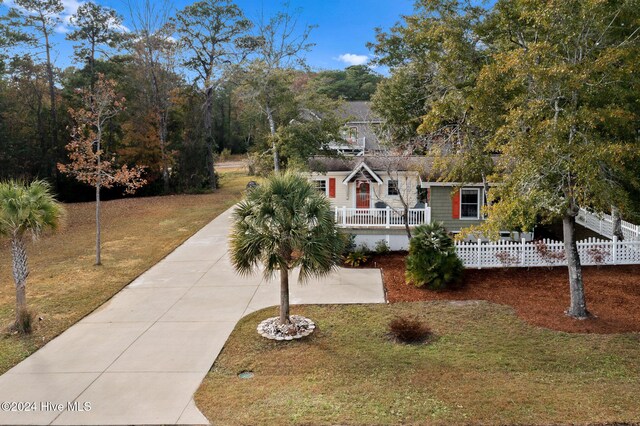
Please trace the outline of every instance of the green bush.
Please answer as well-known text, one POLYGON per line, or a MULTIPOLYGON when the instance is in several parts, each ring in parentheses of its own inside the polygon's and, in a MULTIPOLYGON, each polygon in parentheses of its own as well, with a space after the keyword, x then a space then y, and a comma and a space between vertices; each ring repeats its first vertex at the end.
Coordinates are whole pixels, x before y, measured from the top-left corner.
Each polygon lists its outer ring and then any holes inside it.
POLYGON ((418 287, 425 286, 430 289, 435 290, 443 289, 460 281, 463 270, 463 264, 457 256, 454 243, 441 223, 432 223, 416 227, 409 245, 409 253, 406 260, 406 280, 418 287))
POLYGON ((355 251, 348 254, 345 259, 345 263, 353 267, 357 267, 367 262, 368 258, 366 254, 362 251, 358 250, 359 251, 355 251))
POLYGON ((382 240, 377 241, 375 245, 375 252, 378 254, 385 254, 389 253, 390 249, 390 248, 385 239, 380 239, 382 240))
POLYGON ((341 232, 340 235, 343 240, 343 244, 344 250, 342 254, 346 257, 350 253, 356 250, 355 235, 356 234, 345 233, 347 232, 341 232))

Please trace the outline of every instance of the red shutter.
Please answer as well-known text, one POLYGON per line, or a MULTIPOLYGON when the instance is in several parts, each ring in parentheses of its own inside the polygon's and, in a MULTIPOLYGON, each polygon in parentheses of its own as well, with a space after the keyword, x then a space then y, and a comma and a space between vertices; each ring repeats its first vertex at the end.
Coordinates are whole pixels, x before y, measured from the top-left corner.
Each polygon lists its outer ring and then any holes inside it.
POLYGON ((452 218, 455 219, 459 219, 460 217, 460 191, 456 189, 454 193, 453 191, 452 198, 452 218))
POLYGON ((329 178, 329 197, 331 198, 335 198, 336 196, 336 179, 334 178, 329 178))

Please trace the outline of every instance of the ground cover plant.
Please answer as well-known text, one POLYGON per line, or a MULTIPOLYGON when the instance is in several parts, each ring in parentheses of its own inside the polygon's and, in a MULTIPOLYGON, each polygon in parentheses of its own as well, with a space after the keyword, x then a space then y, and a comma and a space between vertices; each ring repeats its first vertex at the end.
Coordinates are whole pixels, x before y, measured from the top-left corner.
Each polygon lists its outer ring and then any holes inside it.
POLYGON ((33 336, 24 338, 5 333, 14 318, 15 290, 11 276, 9 242, 0 239, 0 352, 0 374, 4 372, 99 306, 140 274, 156 263, 212 219, 238 201, 249 178, 238 173, 222 176, 222 187, 214 194, 135 198, 103 202, 103 222, 104 226, 102 266, 94 266, 95 245, 94 203, 67 204, 66 225, 56 235, 47 235, 34 244, 27 240, 30 270, 28 292, 29 306, 37 319, 33 336))
POLYGON ((298 342, 277 343, 264 340, 254 332, 257 319, 278 313, 276 307, 254 313, 244 318, 237 326, 196 395, 196 404, 210 420, 227 425, 251 424, 276 425, 303 424, 323 425, 448 424, 591 424, 640 421, 640 407, 637 403, 637 390, 640 386, 640 346, 637 334, 602 335, 562 333, 532 326, 517 318, 512 308, 483 301, 456 302, 441 301, 371 305, 298 306, 296 312, 315 319, 318 328, 314 334, 298 342), (425 344, 397 344, 387 337, 389 321, 400 316, 416 316, 430 326, 436 338, 425 344), (237 377, 241 371, 253 371, 251 380, 237 377))

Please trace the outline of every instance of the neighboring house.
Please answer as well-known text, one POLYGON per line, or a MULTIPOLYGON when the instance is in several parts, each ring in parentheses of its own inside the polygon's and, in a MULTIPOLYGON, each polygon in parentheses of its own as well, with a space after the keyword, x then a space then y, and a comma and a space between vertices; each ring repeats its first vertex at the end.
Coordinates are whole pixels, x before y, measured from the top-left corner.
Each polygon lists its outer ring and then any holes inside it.
MULTIPOLYGON (((468 226, 480 224, 483 220, 481 209, 484 197, 483 183, 461 184, 454 182, 439 182, 431 174, 431 160, 426 156, 398 157, 382 154, 378 155, 340 158, 316 157, 309 161, 309 177, 320 191, 326 194, 334 209, 335 219, 338 226, 355 235, 358 244, 366 243, 372 249, 377 241, 384 240, 394 250, 407 248, 408 241, 405 228, 405 204, 409 209, 406 218, 410 228, 430 222, 442 222, 450 232, 455 233, 468 226)), ((514 235, 505 231, 503 238, 531 239, 533 235, 514 235)))
POLYGON ((343 141, 336 141, 330 144, 328 148, 344 155, 353 155, 360 156, 380 151, 380 146, 377 134, 380 125, 382 124, 382 120, 371 111, 370 102, 366 101, 352 101, 343 103, 345 104, 340 110, 341 117, 347 120, 343 132, 343 141))

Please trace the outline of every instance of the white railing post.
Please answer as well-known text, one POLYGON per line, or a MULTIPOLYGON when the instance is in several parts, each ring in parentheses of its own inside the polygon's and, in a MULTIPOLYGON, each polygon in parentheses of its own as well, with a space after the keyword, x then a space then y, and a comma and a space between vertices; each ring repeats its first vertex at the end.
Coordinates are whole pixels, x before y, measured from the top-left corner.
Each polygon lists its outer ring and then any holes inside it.
POLYGON ((482 268, 481 257, 481 240, 482 239, 478 238, 477 249, 477 265, 478 269, 480 269, 482 268))
POLYGON ((338 207, 335 207, 334 214, 335 214, 334 221, 337 225, 338 223, 338 207))
POLYGON ((342 221, 344 226, 346 226, 346 206, 343 206, 343 215, 342 219, 343 219, 342 221))
POLYGON ((390 207, 388 206, 387 205, 385 210, 386 216, 386 228, 390 228, 390 207))
POLYGON ((615 235, 614 234, 612 241, 612 261, 615 266, 617 263, 617 255, 618 237, 615 235))
POLYGON ((526 246, 526 239, 523 237, 521 240, 521 265, 524 266, 525 266, 525 262, 526 258, 525 254, 526 246))
POLYGON ((424 213, 423 224, 426 224, 430 222, 430 212, 427 203, 425 203, 424 213))

